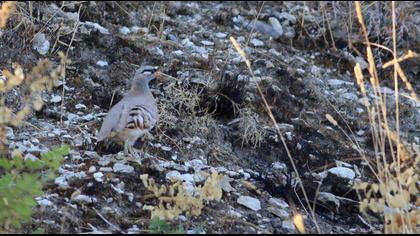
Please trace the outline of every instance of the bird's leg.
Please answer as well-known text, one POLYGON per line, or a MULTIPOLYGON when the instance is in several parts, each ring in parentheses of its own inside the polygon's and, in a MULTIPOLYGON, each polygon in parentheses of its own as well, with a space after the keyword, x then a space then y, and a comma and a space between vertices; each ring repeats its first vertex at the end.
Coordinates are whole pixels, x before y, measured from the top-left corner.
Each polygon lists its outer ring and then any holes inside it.
POLYGON ((134 144, 135 142, 128 140, 127 142, 127 146, 128 154, 129 152, 131 156, 135 158, 140 159, 140 157, 141 157, 137 151, 134 147, 134 144))
POLYGON ((129 141, 127 140, 125 141, 124 142, 124 155, 128 155, 129 153, 129 141))

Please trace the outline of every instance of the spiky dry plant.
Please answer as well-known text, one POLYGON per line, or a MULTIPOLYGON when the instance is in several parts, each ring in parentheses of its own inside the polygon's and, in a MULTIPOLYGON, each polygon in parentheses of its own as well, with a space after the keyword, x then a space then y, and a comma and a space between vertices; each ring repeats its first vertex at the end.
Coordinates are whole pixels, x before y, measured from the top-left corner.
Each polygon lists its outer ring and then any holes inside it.
POLYGON ((392 20, 393 42, 393 50, 388 49, 384 46, 380 46, 385 48, 392 53, 394 57, 392 61, 384 64, 383 68, 390 66, 394 66, 394 73, 395 117, 392 117, 387 109, 387 98, 379 91, 380 79, 378 75, 373 53, 364 21, 360 2, 355 2, 357 17, 361 26, 365 39, 368 63, 369 79, 375 97, 372 101, 368 99, 368 92, 364 82, 366 82, 359 64, 356 64, 354 71, 357 83, 366 102, 365 104, 368 114, 375 153, 375 159, 362 155, 371 170, 376 177, 376 183, 358 182, 354 185, 355 189, 362 192, 360 209, 363 213, 368 209, 381 214, 383 218, 385 233, 419 233, 418 226, 420 223, 420 209, 418 208, 419 190, 418 182, 419 180, 420 153, 418 147, 414 144, 410 145, 401 138, 399 123, 399 95, 399 78, 403 81, 406 87, 411 93, 411 99, 417 102, 419 101, 416 94, 407 79, 399 64, 401 61, 418 55, 410 51, 407 55, 397 58, 396 40, 396 29, 395 2, 392 2, 392 20))
POLYGON ((249 107, 245 107, 239 111, 239 121, 238 128, 241 134, 242 144, 242 145, 247 144, 253 145, 254 148, 260 145, 264 140, 266 133, 265 129, 264 128, 261 123, 262 122, 258 114, 252 111, 249 107))

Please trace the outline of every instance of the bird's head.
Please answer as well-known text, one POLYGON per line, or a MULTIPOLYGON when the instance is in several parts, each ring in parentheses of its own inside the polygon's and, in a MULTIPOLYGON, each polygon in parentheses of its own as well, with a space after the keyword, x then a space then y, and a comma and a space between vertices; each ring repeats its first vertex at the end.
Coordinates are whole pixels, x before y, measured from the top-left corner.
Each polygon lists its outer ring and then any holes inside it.
POLYGON ((148 87, 150 81, 156 78, 159 78, 159 73, 156 66, 143 65, 136 71, 132 85, 132 89, 140 91, 141 90, 146 90, 150 87, 148 87))

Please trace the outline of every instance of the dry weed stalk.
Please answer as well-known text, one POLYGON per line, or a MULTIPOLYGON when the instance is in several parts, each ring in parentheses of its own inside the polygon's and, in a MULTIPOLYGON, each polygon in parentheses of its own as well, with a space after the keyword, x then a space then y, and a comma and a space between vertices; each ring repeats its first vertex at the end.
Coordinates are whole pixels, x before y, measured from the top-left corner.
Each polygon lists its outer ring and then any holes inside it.
MULTIPOLYGON (((310 206, 309 199, 308 199, 303 183, 297 170, 296 166, 288 148, 284 137, 280 129, 267 101, 260 87, 258 82, 256 82, 258 92, 262 99, 264 104, 266 111, 275 127, 278 134, 285 149, 290 162, 295 173, 300 187, 304 195, 305 200, 308 206, 310 206)), ((234 37, 230 37, 230 40, 235 49, 236 49, 244 61, 246 65, 251 76, 255 79, 253 71, 251 67, 251 62, 247 58, 245 53, 242 49, 238 42, 236 41, 234 37)), ((321 233, 321 230, 317 222, 314 210, 310 207, 309 208, 312 218, 318 232, 321 233)), ((306 209, 302 204, 302 206, 306 211, 306 209)))
POLYGON ((420 157, 418 147, 414 145, 411 150, 400 137, 399 122, 399 99, 398 78, 402 79, 410 93, 413 100, 418 101, 417 96, 412 88, 399 64, 402 61, 414 57, 416 54, 410 51, 407 55, 397 59, 396 40, 396 28, 395 3, 392 1, 393 54, 394 58, 391 62, 385 63, 384 68, 394 65, 394 88, 396 117, 394 118, 395 122, 395 130, 392 130, 389 124, 391 120, 387 112, 386 99, 379 91, 379 80, 371 46, 362 13, 360 2, 355 2, 357 17, 366 41, 367 56, 369 65, 368 69, 371 83, 376 99, 374 99, 373 104, 369 103, 367 91, 365 85, 365 80, 360 65, 356 64, 354 71, 358 85, 366 102, 365 104, 368 113, 369 121, 371 127, 375 153, 375 166, 370 165, 370 158, 363 156, 370 168, 377 178, 378 183, 373 183, 359 182, 354 185, 355 189, 364 192, 364 197, 361 202, 360 209, 364 213, 368 208, 374 212, 383 214, 385 229, 385 233, 418 233, 417 227, 420 222, 420 210, 416 207, 419 191, 417 183, 419 179, 418 168, 420 164, 420 157))

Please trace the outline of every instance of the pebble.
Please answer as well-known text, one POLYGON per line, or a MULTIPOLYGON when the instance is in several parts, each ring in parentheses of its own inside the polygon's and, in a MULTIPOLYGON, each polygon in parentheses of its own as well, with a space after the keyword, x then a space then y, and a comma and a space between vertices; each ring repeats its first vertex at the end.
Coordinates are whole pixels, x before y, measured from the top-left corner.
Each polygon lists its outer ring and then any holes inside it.
POLYGON ((126 173, 130 173, 134 172, 134 168, 132 166, 123 164, 121 163, 115 163, 113 167, 113 171, 116 172, 126 173))
POLYGON ((172 171, 169 171, 165 176, 166 179, 170 180, 174 180, 178 179, 179 181, 181 178, 181 173, 179 171, 175 171, 176 170, 172 171))
POLYGON ((173 51, 172 54, 176 56, 181 56, 185 53, 184 52, 180 50, 175 50, 177 51, 173 51))
POLYGON ((200 42, 202 43, 200 44, 202 44, 206 46, 213 46, 214 44, 215 43, 210 41, 204 40, 200 42))
POLYGON ((61 96, 57 95, 53 95, 51 99, 50 98, 50 102, 55 103, 61 102, 62 99, 61 96))
POLYGON ((24 158, 25 161, 29 160, 34 161, 38 161, 39 159, 37 157, 30 153, 29 153, 25 155, 24 158))
POLYGON ((268 207, 267 210, 273 214, 284 220, 289 219, 290 219, 290 213, 288 212, 284 209, 282 209, 274 207, 268 207))
POLYGON ((67 118, 69 121, 77 121, 79 118, 79 116, 73 113, 68 113, 67 118))
POLYGON ((33 42, 33 49, 37 50, 41 55, 45 55, 49 50, 50 46, 50 42, 46 39, 46 37, 44 33, 40 33, 36 35, 33 42))
POLYGON ((237 203, 242 205, 252 210, 257 211, 261 209, 261 205, 259 200, 255 198, 247 196, 240 196, 237 201, 237 203))
POLYGON ((215 34, 216 37, 222 39, 226 38, 227 36, 227 34, 225 33, 219 32, 215 34))
POLYGON ((76 104, 75 107, 75 109, 87 109, 87 107, 83 104, 76 104))
POLYGON ((341 95, 342 98, 355 101, 358 100, 358 96, 356 94, 352 93, 345 93, 341 95))
POLYGON ((346 81, 335 79, 330 79, 327 81, 329 85, 334 86, 350 85, 352 86, 354 84, 351 82, 346 81))
POLYGON ((335 167, 328 170, 328 173, 332 174, 340 178, 342 178, 351 181, 355 178, 355 174, 353 170, 349 168, 343 167, 335 167))
POLYGON ((96 172, 98 173, 94 173, 94 175, 93 175, 96 181, 101 182, 103 182, 103 178, 104 174, 101 172, 96 172))
POLYGON ((88 172, 88 173, 92 173, 96 172, 96 167, 94 166, 90 166, 88 172))
POLYGON ((99 154, 97 152, 93 151, 85 151, 84 154, 89 157, 92 158, 100 158, 99 154))
POLYGON ((227 213, 228 216, 232 217, 241 218, 242 216, 242 214, 232 209, 230 209, 227 213))
POLYGON ((128 229, 127 230, 127 234, 140 234, 141 232, 137 225, 132 225, 132 227, 128 229))
MULTIPOLYGON (((130 29, 130 30, 132 33, 136 33, 140 31, 141 29, 143 29, 138 26, 132 26, 130 29)), ((147 31, 147 28, 146 29, 147 31)))
POLYGON ((176 42, 177 41, 177 37, 176 36, 172 34, 168 34, 166 37, 166 39, 172 41, 176 42))
POLYGON ((95 116, 92 114, 88 114, 86 115, 81 117, 83 121, 90 121, 95 119, 95 116))
POLYGON ((317 200, 324 204, 333 205, 335 208, 337 212, 340 205, 339 199, 334 195, 330 193, 326 192, 319 192, 318 197, 317 195, 317 200))
POLYGON ((130 33, 130 29, 128 27, 124 26, 120 28, 119 31, 121 34, 126 35, 130 33))
POLYGON ((279 36, 283 35, 283 28, 281 24, 280 23, 277 18, 273 17, 268 18, 269 22, 274 29, 275 30, 278 32, 279 36))
POLYGON ((100 33, 105 34, 110 34, 108 30, 108 29, 105 28, 97 23, 88 21, 86 21, 83 23, 87 26, 93 27, 93 28, 97 29, 100 33))
POLYGON ((202 160, 198 159, 193 159, 193 160, 185 162, 184 166, 185 165, 187 167, 191 167, 196 170, 199 170, 205 168, 206 166, 203 162, 202 160))
POLYGON ((258 47, 264 46, 264 42, 258 39, 254 38, 249 42, 253 45, 253 46, 258 47))
POLYGON ((81 195, 78 195, 72 199, 73 201, 81 203, 92 203, 97 202, 96 198, 95 197, 91 197, 86 195, 79 194, 81 195))
POLYGON ((37 197, 37 203, 41 206, 51 206, 55 205, 49 200, 47 199, 40 199, 39 201, 37 197))
POLYGON ((268 201, 269 204, 274 207, 285 209, 289 208, 288 202, 287 204, 283 199, 277 198, 270 198, 268 201))
POLYGON ((96 66, 97 65, 101 67, 105 67, 108 66, 108 62, 107 62, 103 60, 100 60, 96 62, 96 66))
POLYGON ((108 155, 103 155, 105 156, 102 156, 98 162, 99 165, 103 166, 107 166, 112 160, 112 156, 108 155))
POLYGON ((282 228, 286 229, 290 231, 295 231, 295 226, 292 220, 286 220, 282 222, 282 228))
POLYGON ((296 17, 287 12, 283 12, 279 13, 280 12, 274 12, 274 14, 279 20, 283 20, 284 19, 292 24, 295 24, 296 22, 296 17))

